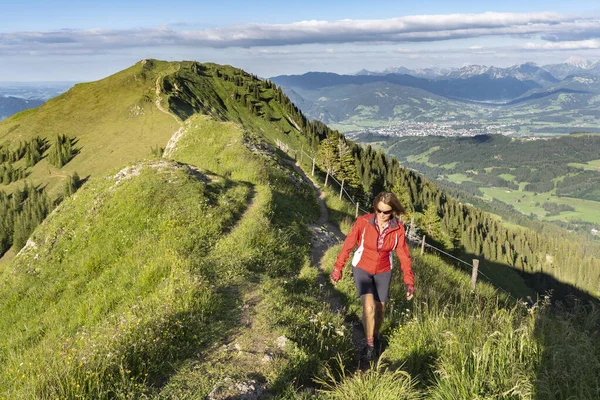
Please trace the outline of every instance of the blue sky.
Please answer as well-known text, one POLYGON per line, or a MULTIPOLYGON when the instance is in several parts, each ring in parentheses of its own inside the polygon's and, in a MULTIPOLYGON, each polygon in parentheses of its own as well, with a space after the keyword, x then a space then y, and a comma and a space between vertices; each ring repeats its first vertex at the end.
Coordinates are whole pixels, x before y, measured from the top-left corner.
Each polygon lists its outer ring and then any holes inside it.
POLYGON ((125 68, 144 58, 172 60, 190 59, 230 64, 264 77, 313 71, 352 73, 364 68, 374 70, 403 66, 411 68, 440 67, 458 67, 468 64, 506 66, 531 61, 541 65, 562 62, 571 57, 600 60, 600 1, 564 1, 398 1, 261 1, 112 1, 12 1, 0 0, 0 81, 86 81, 98 79, 125 68))

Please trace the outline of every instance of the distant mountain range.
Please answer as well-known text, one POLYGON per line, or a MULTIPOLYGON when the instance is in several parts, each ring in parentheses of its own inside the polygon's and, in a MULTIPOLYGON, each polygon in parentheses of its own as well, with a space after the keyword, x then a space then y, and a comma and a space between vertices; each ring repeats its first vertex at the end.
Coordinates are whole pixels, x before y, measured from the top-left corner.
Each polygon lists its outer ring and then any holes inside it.
POLYGON ((304 113, 312 119, 318 119, 326 123, 337 123, 354 125, 358 122, 375 123, 387 123, 395 121, 439 121, 444 120, 473 121, 484 124, 492 121, 502 125, 523 124, 534 121, 536 132, 544 132, 545 126, 551 126, 549 133, 566 133, 590 126, 597 127, 600 116, 600 61, 593 62, 577 58, 571 58, 562 64, 546 65, 541 67, 531 62, 504 68, 489 66, 472 65, 453 69, 430 68, 412 70, 404 67, 389 68, 381 72, 362 70, 353 75, 344 75, 322 72, 311 72, 301 75, 283 75, 269 78, 282 87, 304 113), (558 128, 557 123, 565 126, 558 128))
POLYGON ((390 67, 380 72, 363 69, 354 74, 360 76, 384 76, 390 74, 405 74, 428 79, 464 79, 479 75, 488 75, 499 78, 502 77, 512 77, 522 80, 533 80, 537 82, 555 82, 563 79, 570 75, 592 75, 596 76, 600 75, 600 60, 594 61, 590 61, 576 57, 571 57, 565 63, 544 65, 540 67, 536 63, 530 62, 505 68, 501 68, 492 66, 470 65, 459 68, 423 68, 411 69, 404 67, 390 67))
POLYGON ((0 82, 0 120, 4 119, 18 112, 39 106, 49 99, 59 95, 72 87, 74 83, 70 82, 26 82, 22 83, 6 82, 0 82))
POLYGON ((428 79, 416 77, 408 74, 367 75, 340 75, 332 73, 310 72, 303 75, 287 75, 272 77, 272 81, 287 88, 290 88, 302 95, 302 91, 313 90, 342 85, 364 85, 379 82, 422 89, 434 94, 451 98, 464 99, 479 101, 507 101, 520 96, 529 90, 543 86, 533 80, 521 80, 512 76, 496 76, 488 74, 479 74, 457 78, 450 77, 445 79, 428 79))
POLYGON ((13 97, 0 97, 0 121, 14 114, 27 109, 37 107, 43 104, 45 102, 42 100, 26 100, 21 98, 13 97))

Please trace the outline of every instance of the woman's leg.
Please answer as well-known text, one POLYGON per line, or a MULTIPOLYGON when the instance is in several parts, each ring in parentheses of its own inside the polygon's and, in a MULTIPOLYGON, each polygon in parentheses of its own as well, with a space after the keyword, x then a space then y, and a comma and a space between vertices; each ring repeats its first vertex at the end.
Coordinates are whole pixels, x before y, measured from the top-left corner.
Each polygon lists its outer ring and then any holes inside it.
POLYGON ((383 321, 385 313, 385 303, 387 302, 389 295, 389 289, 391 282, 392 275, 392 271, 388 271, 386 272, 374 275, 374 281, 377 295, 374 300, 375 313, 374 334, 376 337, 379 334, 383 321))
POLYGON ((373 294, 365 294, 361 296, 363 307, 363 325, 366 339, 368 345, 373 345, 373 340, 375 328, 375 302, 373 294))
POLYGON ((376 301, 374 303, 375 310, 374 321, 374 336, 380 335, 379 334, 383 321, 385 313, 385 303, 376 301))

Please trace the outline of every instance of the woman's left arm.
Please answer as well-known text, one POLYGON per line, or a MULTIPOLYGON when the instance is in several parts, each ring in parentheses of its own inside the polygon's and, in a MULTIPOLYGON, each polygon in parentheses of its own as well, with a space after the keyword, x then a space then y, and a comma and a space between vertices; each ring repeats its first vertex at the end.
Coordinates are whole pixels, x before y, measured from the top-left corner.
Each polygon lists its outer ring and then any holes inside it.
POLYGON ((400 232, 398 232, 398 242, 396 248, 396 252, 398 257, 400 261, 400 266, 403 273, 403 279, 405 284, 412 287, 414 284, 414 275, 412 269, 412 261, 407 243, 405 237, 405 229, 400 222, 400 232))

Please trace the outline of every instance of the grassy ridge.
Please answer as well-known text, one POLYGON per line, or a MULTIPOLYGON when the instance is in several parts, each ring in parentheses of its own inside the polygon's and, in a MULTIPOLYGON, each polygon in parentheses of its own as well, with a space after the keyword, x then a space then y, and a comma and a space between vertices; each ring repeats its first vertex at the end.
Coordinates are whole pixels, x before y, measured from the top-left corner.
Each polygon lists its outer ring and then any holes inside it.
POLYGON ((0 315, 1 361, 6 367, 0 381, 0 394, 10 398, 100 398, 125 397, 196 398, 200 393, 206 396, 226 379, 246 379, 259 373, 272 396, 294 393, 298 385, 309 384, 339 353, 348 354, 351 345, 349 337, 335 333, 344 324, 314 295, 317 290, 316 268, 307 264, 308 233, 305 224, 315 219, 318 212, 313 193, 263 140, 232 124, 218 122, 199 116, 190 118, 185 132, 171 156, 177 161, 154 160, 130 166, 104 179, 93 179, 72 199, 66 201, 43 223, 21 255, 0 271, 0 315), (239 357, 221 359, 217 343, 246 330, 240 322, 243 299, 254 296, 261 299, 256 307, 257 319, 263 321, 259 337, 287 336, 290 345, 277 352, 274 364, 241 363, 239 357))
MULTIPOLYGON (((179 124, 173 117, 160 111, 155 104, 155 90, 157 78, 176 69, 178 64, 152 60, 139 62, 127 69, 96 82, 77 84, 71 90, 47 102, 39 108, 27 110, 0 122, 0 144, 15 146, 20 139, 24 141, 40 136, 52 142, 57 135, 65 135, 78 139, 75 148, 81 152, 61 170, 53 166, 45 158, 31 169, 31 174, 27 179, 30 183, 45 185, 52 195, 56 195, 64 178, 75 171, 83 178, 88 176, 103 175, 109 170, 146 157, 150 154, 152 147, 164 147, 169 138, 179 128, 179 124)), ((22 181, 1 189, 10 192, 17 186, 22 186, 22 181)))
POLYGON ((118 183, 119 175, 95 183, 85 188, 74 200, 63 203, 33 236, 33 242, 2 273, 2 331, 2 362, 6 368, 0 384, 9 398, 32 398, 57 396, 96 395, 101 397, 133 390, 146 380, 158 379, 171 362, 184 354, 188 347, 202 344, 202 322, 217 309, 220 301, 206 279, 192 271, 221 233, 233 223, 234 216, 242 211, 248 194, 248 187, 228 184, 222 179, 206 186, 189 175, 186 168, 173 163, 160 163, 156 165, 139 165, 126 171, 133 176, 118 183), (213 213, 221 218, 206 218, 213 213))

